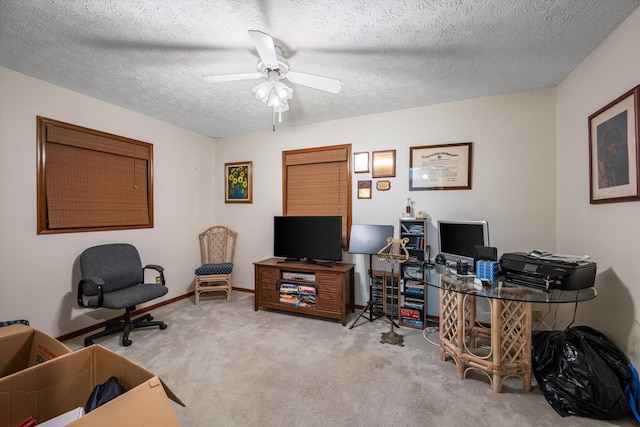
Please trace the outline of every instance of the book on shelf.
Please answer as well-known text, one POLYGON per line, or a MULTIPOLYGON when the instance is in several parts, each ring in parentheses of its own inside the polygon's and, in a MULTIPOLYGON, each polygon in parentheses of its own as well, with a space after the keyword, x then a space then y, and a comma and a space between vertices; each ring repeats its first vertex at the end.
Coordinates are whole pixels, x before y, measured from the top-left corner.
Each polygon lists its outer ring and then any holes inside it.
POLYGON ((301 300, 299 295, 295 295, 281 294, 279 299, 280 303, 281 303, 293 306, 297 306, 300 304, 301 300))
MULTIPOLYGON (((406 265, 402 268, 406 275, 407 274, 417 277, 421 274, 421 267, 417 265, 406 265)), ((414 261, 418 263, 419 260, 414 261)))
POLYGON ((422 320, 420 319, 412 318, 408 318, 402 317, 402 321, 406 324, 418 327, 423 327, 424 324, 422 320))
POLYGON ((423 284, 415 282, 416 281, 408 281, 405 285, 405 289, 410 289, 419 290, 423 291, 425 288, 423 284))
POLYGON ((409 224, 408 230, 410 230, 408 232, 412 234, 424 234, 424 226, 423 224, 419 224, 415 223, 417 224, 409 224))
POLYGON ((280 292, 285 292, 289 293, 298 292, 298 285, 287 283, 281 283, 280 286, 280 292))
POLYGON ((301 285, 299 285, 298 288, 299 292, 303 294, 311 294, 315 295, 316 291, 316 290, 315 286, 301 285))
POLYGON ((417 298, 421 298, 420 299, 424 298, 424 291, 422 290, 405 289, 405 293, 404 291, 405 296, 417 298))
POLYGON ((404 317, 414 318, 418 318, 418 319, 422 317, 422 313, 419 310, 407 308, 406 307, 401 309, 401 315, 404 317))
POLYGON ((302 295, 301 293, 300 297, 300 301, 298 305, 298 307, 315 307, 315 294, 314 296, 308 295, 302 295))
POLYGON ((407 308, 417 310, 423 310, 424 306, 424 304, 417 303, 405 301, 402 305, 407 308))

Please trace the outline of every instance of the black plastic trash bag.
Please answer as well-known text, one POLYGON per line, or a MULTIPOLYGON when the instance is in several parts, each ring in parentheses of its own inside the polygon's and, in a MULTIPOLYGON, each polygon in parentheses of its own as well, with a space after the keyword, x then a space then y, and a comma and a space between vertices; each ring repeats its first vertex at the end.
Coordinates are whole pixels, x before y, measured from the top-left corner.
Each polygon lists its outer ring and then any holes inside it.
POLYGON ((543 331, 534 335, 532 352, 533 362, 533 373, 547 401, 562 416, 574 415, 600 419, 620 419, 630 414, 630 407, 625 394, 625 388, 632 379, 628 357, 609 341, 605 335, 594 329, 586 326, 578 326, 561 331, 543 331))
POLYGON ((125 391, 118 381, 116 377, 112 376, 105 383, 95 386, 85 406, 85 413, 88 413, 118 396, 125 393, 125 391))

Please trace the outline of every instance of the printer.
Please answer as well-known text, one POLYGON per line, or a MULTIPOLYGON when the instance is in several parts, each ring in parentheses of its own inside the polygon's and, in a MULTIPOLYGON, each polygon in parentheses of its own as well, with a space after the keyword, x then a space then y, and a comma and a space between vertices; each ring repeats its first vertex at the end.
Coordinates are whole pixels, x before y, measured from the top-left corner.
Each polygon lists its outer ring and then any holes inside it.
POLYGON ((583 258, 560 255, 553 255, 545 252, 533 251, 531 252, 518 252, 504 253, 500 259, 501 269, 507 281, 520 285, 547 290, 555 289, 573 291, 593 287, 596 273, 596 264, 583 258))

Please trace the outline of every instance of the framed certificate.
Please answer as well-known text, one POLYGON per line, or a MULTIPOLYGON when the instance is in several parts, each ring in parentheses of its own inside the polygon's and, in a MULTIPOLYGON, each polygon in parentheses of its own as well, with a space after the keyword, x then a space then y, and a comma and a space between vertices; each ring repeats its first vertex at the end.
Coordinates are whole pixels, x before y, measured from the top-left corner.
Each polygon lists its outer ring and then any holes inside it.
POLYGON ((358 199, 371 199, 372 180, 366 180, 364 181, 358 181, 358 193, 357 195, 358 199))
POLYGON ((369 152, 355 152, 354 155, 354 173, 364 173, 369 172, 369 152))
POLYGON ((387 150, 383 151, 372 151, 372 170, 373 168, 372 178, 395 177, 396 173, 396 168, 395 164, 396 156, 396 150, 387 150))
POLYGON ((448 190, 471 189, 472 165, 472 142, 415 147, 410 147, 409 190, 448 190))

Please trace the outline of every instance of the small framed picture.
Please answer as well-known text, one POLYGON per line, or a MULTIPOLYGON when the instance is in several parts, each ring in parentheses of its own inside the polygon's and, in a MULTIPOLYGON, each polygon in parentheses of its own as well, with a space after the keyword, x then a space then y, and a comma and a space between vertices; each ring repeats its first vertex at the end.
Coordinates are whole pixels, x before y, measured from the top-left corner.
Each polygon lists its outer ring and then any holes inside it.
POLYGON ((252 203, 252 164, 251 160, 246 162, 225 163, 225 203, 252 203))
POLYGON ((370 180, 366 180, 364 181, 358 181, 358 191, 357 195, 358 199, 371 199, 372 187, 372 181, 370 180))
POLYGON ((372 152, 372 178, 396 177, 396 167, 395 163, 396 157, 396 150, 376 151, 372 152))
POLYGON ((388 180, 380 180, 376 182, 376 189, 379 191, 389 191, 391 188, 391 182, 388 180))
POLYGON ((355 152, 354 155, 354 173, 365 173, 369 172, 369 152, 355 152))
POLYGON ((591 204, 633 201, 640 200, 640 159, 638 143, 638 136, 640 132, 640 84, 588 117, 589 127, 589 142, 590 200, 591 204))

